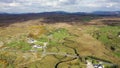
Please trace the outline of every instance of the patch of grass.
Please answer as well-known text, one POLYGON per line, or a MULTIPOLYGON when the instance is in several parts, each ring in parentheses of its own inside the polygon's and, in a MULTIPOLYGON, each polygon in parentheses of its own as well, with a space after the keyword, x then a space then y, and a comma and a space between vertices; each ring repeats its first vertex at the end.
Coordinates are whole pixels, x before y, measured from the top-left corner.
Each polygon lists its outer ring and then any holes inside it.
POLYGON ((64 38, 69 37, 70 36, 68 31, 67 30, 63 28, 58 28, 60 29, 56 29, 52 31, 47 33, 48 34, 43 35, 38 39, 36 40, 39 41, 35 43, 37 44, 41 44, 41 42, 48 42, 50 46, 52 46, 61 45, 64 40, 64 38))
POLYGON ((115 55, 119 57, 120 57, 120 52, 116 52, 115 55))
POLYGON ((69 34, 67 30, 63 28, 60 28, 56 30, 52 33, 54 39, 58 39, 59 40, 64 39, 64 38, 69 36, 69 34))
POLYGON ((63 42, 64 40, 64 38, 69 37, 69 33, 66 29, 62 28, 58 28, 60 29, 57 29, 48 35, 50 35, 51 36, 49 44, 50 43, 52 45, 56 45, 63 42))
POLYGON ((12 48, 19 49, 25 51, 32 49, 31 48, 30 44, 25 41, 21 40, 17 40, 19 41, 12 41, 6 44, 8 46, 12 48))
MULTIPOLYGON (((101 58, 105 60, 105 59, 110 61, 113 62, 113 64, 118 64, 119 64, 119 60, 120 56, 119 57, 120 47, 120 42, 117 41, 120 41, 120 37, 118 37, 118 33, 120 32, 120 26, 104 26, 106 25, 101 26, 97 25, 96 27, 96 25, 92 25, 92 26, 83 27, 85 28, 85 33, 88 33, 97 40, 99 41, 97 42, 102 42, 100 43, 104 44, 106 51, 104 49, 104 52, 106 52, 105 54, 106 56, 109 55, 108 57, 109 57, 113 58, 110 56, 114 56, 114 57, 116 60, 115 61, 118 60, 117 63, 114 63, 114 61, 115 60, 112 60, 108 58, 109 59, 100 57, 98 58, 101 58), (107 52, 107 50, 109 52, 108 54, 107 52)), ((96 56, 97 58, 98 56, 97 54, 96 56)))
POLYGON ((46 57, 41 60, 42 61, 37 61, 34 63, 29 64, 28 67, 29 68, 54 68, 56 63, 59 61, 55 58, 53 57, 55 56, 46 56, 46 57))
POLYGON ((118 55, 117 51, 120 51, 120 44, 119 40, 120 42, 120 37, 118 37, 118 33, 120 32, 120 26, 103 26, 99 27, 95 27, 99 29, 92 32, 93 33, 93 37, 105 44, 107 48, 111 49, 112 50, 114 54, 115 55, 119 57, 119 53, 118 55), (114 47, 114 52, 113 50, 114 47), (111 47, 112 47, 113 48, 111 48, 111 47))

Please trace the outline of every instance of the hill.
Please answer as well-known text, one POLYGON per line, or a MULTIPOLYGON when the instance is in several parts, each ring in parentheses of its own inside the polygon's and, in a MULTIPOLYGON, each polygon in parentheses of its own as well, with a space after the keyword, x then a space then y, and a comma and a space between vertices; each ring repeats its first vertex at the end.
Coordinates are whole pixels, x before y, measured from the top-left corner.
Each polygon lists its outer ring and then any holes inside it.
POLYGON ((47 68, 49 67, 54 68, 70 68, 68 67, 75 68, 84 68, 86 67, 88 63, 87 61, 91 62, 93 65, 96 64, 100 64, 102 61, 102 65, 106 67, 117 68, 117 66, 120 66, 120 62, 119 57, 120 59, 119 52, 120 51, 119 44, 119 31, 120 26, 116 26, 119 24, 119 17, 111 16, 102 16, 86 15, 72 14, 61 12, 54 13, 48 12, 49 13, 31 14, 3 14, 0 18, 0 61, 1 67, 5 68, 11 68, 15 67, 20 68, 38 68, 36 67, 47 68), (108 22, 117 22, 118 24, 114 23, 116 25, 112 26, 104 23, 108 22))
POLYGON ((22 22, 32 20, 39 19, 43 19, 42 22, 47 23, 54 23, 65 22, 69 22, 71 24, 76 23, 80 23, 85 24, 89 22, 90 20, 102 18, 107 17, 118 17, 118 19, 120 14, 119 11, 115 11, 111 12, 107 11, 109 12, 105 11, 107 12, 99 11, 98 11, 90 13, 81 12, 71 13, 60 11, 56 11, 54 12, 50 12, 36 13, 32 13, 18 14, 1 13, 0 14, 0 21, 1 25, 0 26, 8 26, 10 24, 18 22, 22 22))

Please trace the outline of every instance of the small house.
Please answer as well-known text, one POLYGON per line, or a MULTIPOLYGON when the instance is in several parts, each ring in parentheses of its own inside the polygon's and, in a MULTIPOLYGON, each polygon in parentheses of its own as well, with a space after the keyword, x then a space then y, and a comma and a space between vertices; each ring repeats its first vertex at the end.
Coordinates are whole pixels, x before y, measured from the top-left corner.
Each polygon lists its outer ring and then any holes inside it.
POLYGON ((37 45, 33 45, 32 48, 37 48, 38 49, 43 48, 43 46, 37 45))

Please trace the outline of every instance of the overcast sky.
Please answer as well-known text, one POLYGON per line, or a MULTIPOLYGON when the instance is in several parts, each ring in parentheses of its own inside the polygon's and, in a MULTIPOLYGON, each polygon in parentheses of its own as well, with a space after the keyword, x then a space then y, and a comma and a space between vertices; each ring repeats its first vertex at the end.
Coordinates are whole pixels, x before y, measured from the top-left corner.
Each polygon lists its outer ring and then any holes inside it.
POLYGON ((120 0, 0 0, 0 12, 4 12, 15 13, 30 13, 45 12, 56 11, 60 11, 75 12, 85 12, 100 11, 120 11, 120 0))

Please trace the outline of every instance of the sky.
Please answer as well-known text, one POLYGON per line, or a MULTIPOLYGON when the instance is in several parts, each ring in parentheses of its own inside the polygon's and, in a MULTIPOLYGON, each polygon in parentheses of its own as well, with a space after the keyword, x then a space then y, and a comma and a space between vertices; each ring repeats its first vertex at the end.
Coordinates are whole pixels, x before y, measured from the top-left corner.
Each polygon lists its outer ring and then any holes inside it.
POLYGON ((86 12, 101 11, 120 11, 120 0, 0 0, 0 12, 15 13, 35 13, 44 12, 59 11, 74 12, 86 12))

